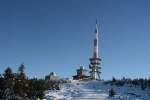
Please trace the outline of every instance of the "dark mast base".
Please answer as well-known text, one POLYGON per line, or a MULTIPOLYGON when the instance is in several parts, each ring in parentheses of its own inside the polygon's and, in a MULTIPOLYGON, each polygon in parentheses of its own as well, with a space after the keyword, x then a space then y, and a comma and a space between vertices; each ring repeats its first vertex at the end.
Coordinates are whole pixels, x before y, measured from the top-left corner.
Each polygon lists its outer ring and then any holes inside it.
POLYGON ((98 71, 101 69, 100 64, 101 59, 99 58, 90 58, 90 62, 89 69, 91 69, 90 73, 91 75, 90 74, 91 78, 91 79, 96 80, 100 80, 100 73, 102 72, 98 71))

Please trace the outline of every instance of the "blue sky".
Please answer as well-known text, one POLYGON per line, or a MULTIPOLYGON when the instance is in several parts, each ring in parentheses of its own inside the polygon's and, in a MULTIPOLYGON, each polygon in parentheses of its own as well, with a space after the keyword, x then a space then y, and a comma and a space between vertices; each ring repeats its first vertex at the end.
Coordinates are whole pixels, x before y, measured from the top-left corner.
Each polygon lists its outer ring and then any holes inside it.
POLYGON ((150 74, 150 60, 150 45, 149 47, 150 39, 150 11, 149 0, 1 0, 0 3, 0 73, 2 74, 4 70, 9 66, 16 72, 18 67, 21 63, 24 63, 26 68, 25 70, 29 77, 43 77, 48 74, 52 71, 54 71, 63 77, 70 77, 76 73, 75 71, 81 64, 88 68, 89 63, 89 59, 92 55, 93 48, 92 47, 94 35, 96 17, 98 17, 99 22, 100 26, 100 56, 102 60, 102 72, 101 77, 104 79, 110 79, 114 76, 119 78, 124 76, 133 78, 138 77, 143 77, 149 78, 150 74))

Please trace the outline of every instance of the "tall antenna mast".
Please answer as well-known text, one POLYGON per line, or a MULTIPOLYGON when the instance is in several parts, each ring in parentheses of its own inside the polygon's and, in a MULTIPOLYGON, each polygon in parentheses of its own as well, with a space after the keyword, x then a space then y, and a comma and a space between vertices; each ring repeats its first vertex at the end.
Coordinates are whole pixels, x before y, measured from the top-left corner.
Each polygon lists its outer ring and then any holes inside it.
POLYGON ((99 32, 98 19, 96 19, 96 27, 95 31, 94 46, 93 56, 94 57, 90 58, 90 64, 89 68, 91 69, 90 74, 91 74, 91 78, 95 80, 99 80, 100 78, 100 73, 102 73, 98 70, 101 69, 100 64, 101 59, 99 57, 99 51, 98 53, 99 47, 99 32))

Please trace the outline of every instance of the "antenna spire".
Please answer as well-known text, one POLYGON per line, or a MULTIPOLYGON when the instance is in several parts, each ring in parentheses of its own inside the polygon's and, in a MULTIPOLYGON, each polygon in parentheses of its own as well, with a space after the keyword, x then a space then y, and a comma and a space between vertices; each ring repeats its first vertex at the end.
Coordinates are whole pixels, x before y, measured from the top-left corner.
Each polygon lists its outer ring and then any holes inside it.
POLYGON ((90 64, 89 68, 91 69, 90 74, 91 72, 91 78, 95 80, 100 79, 100 73, 102 73, 98 70, 101 69, 100 64, 101 59, 99 58, 99 54, 98 49, 99 51, 99 45, 98 47, 99 43, 99 30, 98 23, 98 19, 96 19, 96 27, 95 31, 94 46, 93 56, 94 57, 90 58, 90 64))

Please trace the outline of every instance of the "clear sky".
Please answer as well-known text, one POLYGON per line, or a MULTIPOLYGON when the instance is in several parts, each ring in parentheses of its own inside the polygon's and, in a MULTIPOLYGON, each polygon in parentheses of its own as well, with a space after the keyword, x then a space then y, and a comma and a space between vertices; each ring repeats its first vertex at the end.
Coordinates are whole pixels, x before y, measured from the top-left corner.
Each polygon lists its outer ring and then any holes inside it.
POLYGON ((70 77, 75 74, 76 74, 76 70, 80 65, 84 65, 87 69, 89 64, 89 59, 92 55, 93 48, 92 47, 94 35, 96 17, 98 17, 99 22, 100 26, 100 56, 102 60, 102 72, 101 77, 104 79, 110 79, 114 76, 119 78, 123 76, 132 78, 139 77, 149 78, 150 74, 150 45, 149 47, 150 39, 150 0, 0 0, 0 73, 1 75, 6 67, 10 66, 14 72, 17 72, 17 69, 20 64, 24 63, 26 68, 25 71, 29 77, 43 77, 48 74, 52 71, 54 71, 63 77, 70 77))

